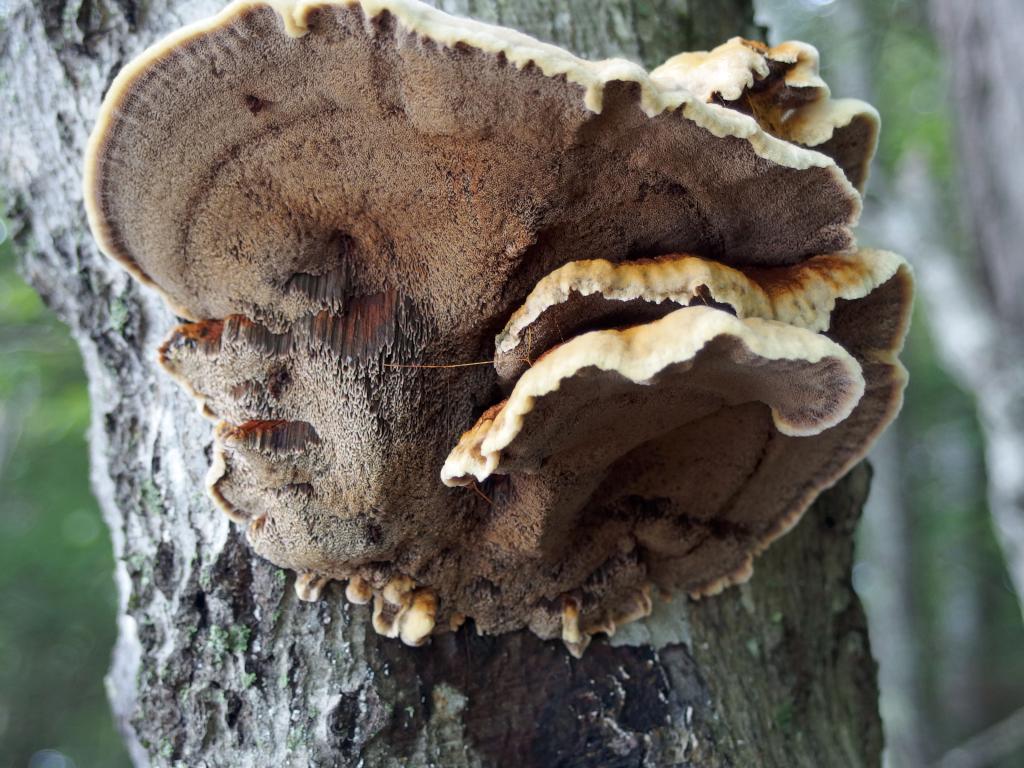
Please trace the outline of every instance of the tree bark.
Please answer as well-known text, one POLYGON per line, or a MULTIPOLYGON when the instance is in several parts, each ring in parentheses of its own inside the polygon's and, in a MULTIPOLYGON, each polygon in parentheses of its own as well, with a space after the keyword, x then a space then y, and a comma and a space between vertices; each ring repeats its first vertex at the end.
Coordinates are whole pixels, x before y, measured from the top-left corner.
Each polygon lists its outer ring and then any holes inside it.
MULTIPOLYGON (((414 650, 372 632, 367 608, 347 605, 335 584, 316 605, 298 602, 286 573, 252 556, 240 533, 215 509, 202 491, 210 444, 209 426, 190 400, 154 363, 154 349, 174 321, 162 302, 98 254, 88 235, 81 206, 80 169, 83 146, 103 93, 120 66, 164 32, 216 10, 219 3, 199 0, 178 8, 164 0, 15 0, 0 11, 0 52, 6 79, 0 86, 0 147, 8 206, 27 277, 70 326, 82 349, 93 399, 93 483, 113 535, 121 600, 120 634, 107 687, 137 764, 204 766, 290 765, 341 766, 878 766, 882 747, 875 675, 863 613, 851 586, 852 534, 867 492, 870 471, 862 464, 817 502, 800 525, 759 560, 752 582, 700 603, 663 602, 648 621, 623 628, 610 642, 596 640, 580 661, 525 632, 482 638, 465 628, 414 650)), ((749 0, 635 3, 630 0, 575 0, 557 5, 533 0, 446 0, 442 8, 513 26, 592 56, 626 55, 653 64, 678 50, 707 46, 734 34, 756 35, 749 0)))

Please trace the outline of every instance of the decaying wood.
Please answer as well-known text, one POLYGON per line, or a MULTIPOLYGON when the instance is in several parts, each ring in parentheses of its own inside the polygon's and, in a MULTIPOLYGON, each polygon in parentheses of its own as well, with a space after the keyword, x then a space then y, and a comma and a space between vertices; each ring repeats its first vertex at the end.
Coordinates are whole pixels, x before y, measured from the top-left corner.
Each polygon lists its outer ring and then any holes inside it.
MULTIPOLYGON (((252 556, 237 529, 215 510, 202 489, 210 442, 208 424, 174 382, 157 371, 154 350, 174 321, 160 301, 97 253, 86 232, 81 206, 80 158, 100 97, 121 65, 163 32, 216 10, 219 4, 88 0, 35 3, 17 0, 0 10, 0 50, 5 78, 0 87, 0 148, 8 207, 28 278, 71 327, 81 347, 92 390, 93 482, 113 534, 121 599, 120 637, 109 682, 113 705, 139 765, 600 766, 875 766, 882 750, 875 681, 864 617, 851 586, 852 532, 867 490, 869 472, 861 466, 817 503, 799 526, 762 557, 752 583, 694 605, 681 598, 659 605, 651 619, 620 631, 611 643, 596 640, 580 661, 524 632, 483 638, 466 629, 415 650, 379 637, 369 628, 369 609, 347 605, 335 584, 317 605, 300 603, 285 573, 252 556)), ((653 63, 678 49, 701 47, 737 33, 753 34, 749 2, 633 3, 623 0, 564 3, 472 1, 444 3, 446 9, 518 27, 595 57, 621 53, 653 63)))

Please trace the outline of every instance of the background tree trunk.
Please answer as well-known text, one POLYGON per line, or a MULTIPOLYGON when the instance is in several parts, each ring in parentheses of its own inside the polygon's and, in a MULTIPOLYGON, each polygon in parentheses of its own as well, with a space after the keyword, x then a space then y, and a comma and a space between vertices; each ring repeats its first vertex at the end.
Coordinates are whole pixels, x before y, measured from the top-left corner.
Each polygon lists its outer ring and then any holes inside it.
POLYGON ((1024 336, 1024 258, 1020 258, 1024 234, 1024 159, 1020 152, 1020 126, 1024 124, 1024 101, 1017 78, 1019 68, 1012 64, 1024 27, 1024 7, 1016 0, 930 0, 937 33, 950 61, 952 111, 956 118, 959 174, 963 181, 965 209, 962 223, 969 233, 976 269, 968 269, 939 243, 935 266, 921 275, 926 298, 942 308, 943 329, 934 335, 950 370, 975 395, 985 436, 989 486, 989 505, 1024 614, 1024 336))
MULTIPOLYGON (((93 399, 93 482, 114 538, 121 603, 120 635, 109 680, 111 698, 136 762, 162 765, 573 766, 877 766, 882 748, 874 670, 863 613, 851 586, 852 532, 868 489, 869 471, 862 465, 818 502, 798 528, 760 559, 752 583, 701 603, 663 602, 647 622, 626 627, 610 642, 596 640, 581 661, 525 632, 482 638, 465 628, 417 650, 377 637, 369 627, 368 609, 347 605, 335 584, 317 605, 297 602, 287 573, 252 557, 242 537, 204 496, 211 431, 188 397, 154 365, 154 349, 174 320, 159 300, 98 254, 88 235, 81 206, 80 169, 83 146, 102 96, 119 67, 162 33, 217 10, 221 3, 205 0, 176 4, 161 0, 15 0, 0 6, 0 58, 6 78, 0 84, 0 153, 8 208, 28 278, 71 327, 82 349, 93 399)), ((621 54, 653 64, 681 49, 708 47, 736 33, 755 37, 750 0, 661 0, 639 3, 628 0, 444 0, 443 9, 507 24, 595 57, 621 54)))

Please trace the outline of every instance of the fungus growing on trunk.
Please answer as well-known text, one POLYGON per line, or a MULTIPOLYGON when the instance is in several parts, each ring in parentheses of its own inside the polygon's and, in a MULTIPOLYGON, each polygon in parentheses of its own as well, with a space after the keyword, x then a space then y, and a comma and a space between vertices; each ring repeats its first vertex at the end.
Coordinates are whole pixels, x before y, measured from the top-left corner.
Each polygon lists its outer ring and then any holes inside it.
POLYGON ((856 99, 830 99, 830 89, 818 74, 819 54, 814 47, 800 42, 790 41, 770 48, 762 43, 736 37, 708 52, 679 53, 651 72, 651 77, 663 88, 682 88, 700 96, 709 102, 750 114, 763 129, 775 136, 800 145, 813 148, 833 158, 858 190, 862 191, 866 183, 870 162, 875 150, 880 121, 877 111, 867 103, 856 99))
POLYGON ((414 646, 471 618, 481 633, 528 628, 581 654, 591 636, 649 614, 651 586, 705 594, 750 574, 751 557, 795 521, 817 493, 859 459, 897 409, 904 379, 897 360, 911 295, 906 267, 892 254, 855 250, 852 232, 875 133, 844 131, 871 108, 839 109, 816 74, 816 53, 797 44, 771 49, 738 40, 694 59, 676 58, 651 74, 624 60, 589 62, 510 30, 452 17, 412 0, 242 2, 155 45, 121 71, 105 99, 86 159, 85 196, 90 225, 102 250, 159 293, 186 323, 171 331, 159 358, 216 423, 209 492, 264 558, 297 572, 298 597, 316 601, 339 579, 353 604, 372 604, 373 628, 414 646))

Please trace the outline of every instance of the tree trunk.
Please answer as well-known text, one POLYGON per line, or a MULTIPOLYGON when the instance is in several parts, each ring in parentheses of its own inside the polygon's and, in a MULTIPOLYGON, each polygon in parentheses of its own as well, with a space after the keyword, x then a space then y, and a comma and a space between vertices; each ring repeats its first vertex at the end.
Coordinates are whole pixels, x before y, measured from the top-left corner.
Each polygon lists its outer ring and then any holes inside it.
MULTIPOLYGON (((336 586, 316 605, 298 602, 286 573, 251 555, 240 532, 215 510, 202 490, 210 443, 209 426, 188 398, 154 363, 154 349, 174 321, 160 300, 98 254, 87 232, 81 205, 80 169, 83 146, 103 93, 119 68, 161 33, 216 10, 219 3, 197 0, 178 10, 164 0, 14 0, 0 16, 0 50, 6 79, 0 85, 1 146, 11 219, 28 278, 74 330, 88 371, 93 404, 93 481, 114 538, 121 603, 120 634, 108 683, 112 701, 137 764, 205 766, 281 765, 454 766, 876 766, 880 763, 881 737, 875 677, 863 613, 850 583, 853 529, 867 492, 870 472, 862 465, 818 501, 800 525, 759 560, 753 582, 697 604, 680 599, 660 604, 648 621, 625 627, 609 642, 597 639, 580 661, 526 632, 481 638, 465 628, 415 650, 375 635, 366 608, 347 605, 336 586)), ((734 34, 756 35, 749 0, 635 3, 630 0, 574 0, 556 5, 536 0, 446 0, 442 8, 513 26, 594 57, 620 54, 654 63, 678 50, 710 45, 734 34)))

